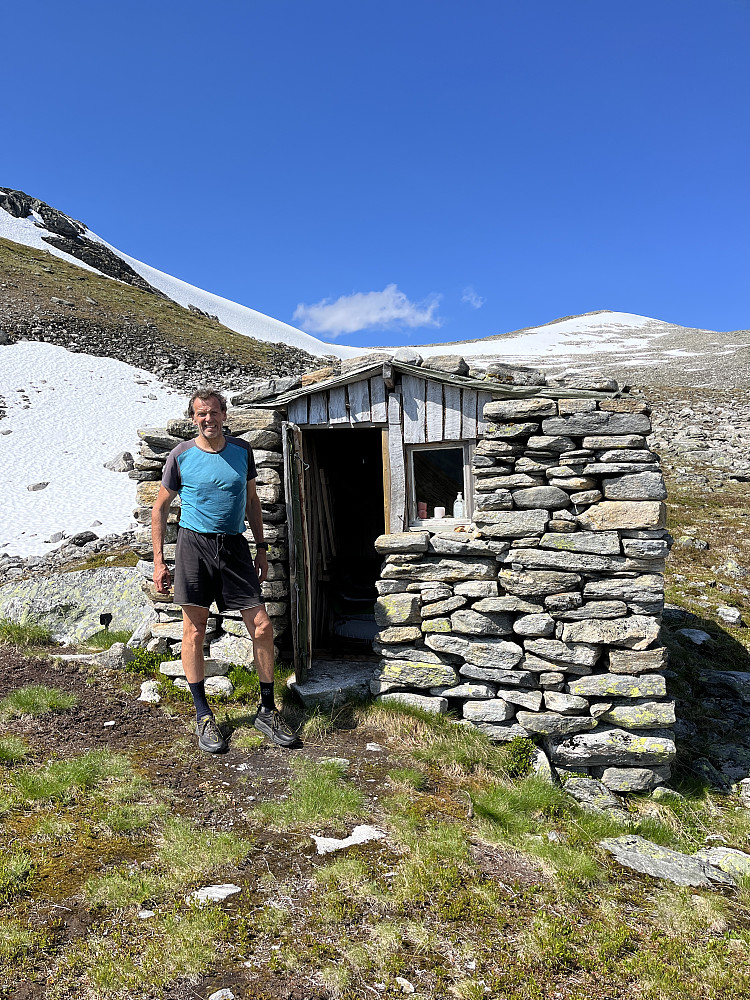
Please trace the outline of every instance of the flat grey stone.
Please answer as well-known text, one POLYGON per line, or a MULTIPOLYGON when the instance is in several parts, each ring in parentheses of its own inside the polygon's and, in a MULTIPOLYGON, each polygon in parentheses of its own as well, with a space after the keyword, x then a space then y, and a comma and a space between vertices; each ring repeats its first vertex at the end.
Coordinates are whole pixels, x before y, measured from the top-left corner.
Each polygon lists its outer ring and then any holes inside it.
POLYGON ((420 622, 420 598, 413 594, 404 593, 400 594, 381 595, 375 603, 375 620, 379 627, 396 626, 414 624, 420 622))
POLYGON ((426 688, 441 686, 451 686, 457 682, 457 677, 453 668, 444 664, 431 664, 415 661, 407 661, 383 659, 373 673, 370 682, 370 691, 374 694, 380 694, 394 689, 407 687, 426 688))
MULTIPOLYGON (((593 572, 606 573, 625 572, 642 568, 639 561, 622 556, 608 556, 570 551, 555 551, 547 549, 528 548, 512 550, 504 559, 504 563, 529 569, 546 569, 571 572, 593 572)), ((566 534, 554 537, 569 538, 575 536, 566 534)))
POLYGON ((562 638, 564 642, 577 643, 600 644, 624 647, 639 650, 645 649, 659 637, 659 623, 657 619, 645 616, 634 615, 629 617, 606 620, 598 619, 564 623, 562 638))
POLYGON ((550 518, 548 510, 499 511, 475 511, 474 521, 480 529, 483 536, 494 538, 518 538, 531 537, 542 534, 550 518))
POLYGON ((495 698, 490 700, 466 701, 463 706, 463 717, 472 722, 488 722, 492 723, 508 721, 514 717, 515 709, 503 699, 495 698))
POLYGON ((742 878, 750 875, 750 855, 740 850, 723 847, 709 847, 698 850, 694 857, 717 867, 723 871, 742 878))
MULTIPOLYGON (((543 434, 572 436, 601 435, 648 435, 651 431, 651 420, 646 414, 612 413, 593 411, 593 412, 573 414, 567 417, 555 417, 544 419, 542 423, 543 434)), ((583 447, 590 447, 586 443, 583 447)))
POLYGON ((588 713, 589 707, 588 701, 582 697, 565 693, 552 691, 547 691, 544 695, 544 699, 545 707, 550 711, 564 715, 580 715, 584 713, 588 713))
POLYGON ((430 603, 423 603, 421 610, 421 618, 427 618, 448 614, 452 611, 459 609, 465 606, 467 602, 467 598, 453 595, 444 599, 434 601, 430 603))
POLYGON ((579 575, 567 572, 501 570, 497 577, 501 586, 510 594, 522 597, 542 596, 571 591, 580 585, 582 579, 579 575))
POLYGON ((615 705, 610 709, 602 713, 598 718, 603 722, 629 729, 650 729, 673 726, 675 722, 675 706, 673 701, 661 701, 637 700, 630 703, 615 705))
POLYGON ((513 623, 513 632, 519 636, 534 637, 541 637, 553 635, 555 626, 553 618, 549 615, 540 611, 539 613, 528 614, 517 617, 513 623))
POLYGON ((488 613, 520 613, 533 614, 543 611, 542 606, 512 595, 502 597, 484 598, 474 603, 472 608, 475 612, 488 613))
POLYGON ((644 501, 604 500, 591 506, 578 516, 578 523, 585 530, 598 530, 620 529, 624 530, 662 528, 666 526, 666 508, 663 501, 649 500, 644 501))
POLYGON ((235 636, 225 633, 220 639, 210 643, 210 657, 218 661, 223 661, 249 667, 254 663, 254 654, 252 641, 249 637, 235 636))
POLYGON ((436 687, 430 689, 430 694, 434 696, 440 696, 450 698, 478 700, 482 700, 494 698, 496 694, 496 686, 489 684, 465 682, 451 687, 436 687))
POLYGON ((601 780, 605 786, 613 791, 624 793, 638 793, 651 791, 660 786, 671 777, 671 767, 667 766, 646 768, 638 767, 621 768, 613 767, 605 768, 601 776, 601 780))
POLYGON ((384 703, 394 703, 401 704, 435 714, 446 714, 448 707, 448 703, 447 699, 440 697, 434 697, 406 692, 393 692, 380 695, 377 700, 384 703))
POLYGON ((606 579, 586 582, 583 591, 584 598, 602 598, 610 600, 637 601, 663 599, 664 591, 664 577, 657 574, 643 574, 633 578, 624 578, 606 579))
POLYGON ((423 647, 392 645, 385 644, 373 641, 373 651, 379 656, 393 659, 417 661, 436 664, 442 662, 439 656, 430 650, 423 647))
POLYGON ((563 787, 567 793, 573 797, 584 810, 608 815, 623 822, 627 822, 628 816, 621 803, 601 781, 593 778, 580 776, 571 776, 566 781, 563 787))
POLYGON ((571 734, 594 729, 598 722, 589 716, 560 715, 554 712, 536 712, 519 711, 516 716, 517 722, 525 728, 528 732, 541 735, 556 736, 571 734))
POLYGON ((541 691, 519 688, 499 688, 496 693, 497 697, 502 699, 513 705, 520 706, 533 712, 538 712, 542 706, 543 695, 541 691))
POLYGON ((534 686, 534 681, 531 673, 523 670, 511 670, 493 669, 489 667, 478 666, 470 663, 465 663, 459 669, 460 676, 475 680, 491 682, 499 687, 508 686, 520 686, 530 688, 534 686))
POLYGON ((489 598, 498 596, 498 585, 496 580, 468 580, 456 584, 453 591, 458 595, 479 598, 489 598))
POLYGON ((579 666, 591 668, 595 665, 600 655, 601 649, 597 646, 565 643, 558 639, 525 639, 524 644, 525 651, 546 660, 568 666, 579 666))
POLYGON ((480 539, 474 538, 468 533, 451 532, 433 535, 430 540, 429 551, 441 555, 480 556, 487 556, 491 551, 487 543, 480 539))
POLYGON ((298 695, 306 708, 320 707, 324 711, 350 701, 364 700, 370 693, 369 685, 374 669, 374 664, 364 661, 330 660, 325 661, 314 659, 310 667, 308 678, 303 682, 297 682, 295 676, 291 676, 287 682, 288 687, 298 695))
POLYGON ((494 742, 508 742, 518 737, 524 738, 528 735, 525 729, 516 722, 511 721, 504 723, 481 723, 483 722, 472 723, 478 730, 494 742))
POLYGON ((682 635, 692 643, 699 646, 712 641, 710 634, 700 629, 684 628, 677 631, 677 635, 682 635))
POLYGON ((720 671, 709 670, 701 671, 699 676, 701 684, 712 688, 725 689, 731 691, 739 697, 743 703, 750 703, 750 673, 742 671, 720 671))
POLYGON ((495 580, 497 572, 497 565, 495 559, 482 559, 475 557, 467 559, 440 557, 428 558, 416 561, 400 563, 387 563, 381 574, 384 579, 405 579, 440 582, 463 582, 468 579, 485 580, 495 580))
POLYGON ((666 683, 663 675, 654 673, 642 675, 617 675, 610 673, 604 673, 578 678, 569 683, 569 693, 585 697, 615 697, 632 699, 659 698, 666 696, 666 683))
MULTIPOLYGON (((179 678, 186 679, 181 659, 172 661, 163 661, 159 666, 159 672, 163 675, 170 678, 179 678)), ((208 657, 205 661, 205 677, 224 676, 228 673, 229 668, 229 664, 225 662, 218 662, 208 657)))
POLYGON ((561 738, 549 738, 548 749, 554 763, 566 766, 634 766, 638 767, 669 764, 676 756, 676 747, 671 732, 663 730, 640 731, 636 733, 600 724, 594 731, 561 738))
POLYGON ((554 533, 543 535, 539 547, 562 551, 606 555, 620 555, 620 540, 618 532, 614 531, 591 532, 583 531, 562 534, 554 533))
POLYGON ((664 879, 678 885, 710 888, 727 887, 734 888, 736 884, 734 877, 717 867, 695 856, 683 854, 650 842, 637 835, 628 835, 622 837, 606 839, 600 842, 600 846, 612 855, 623 866, 657 878, 664 879))
POLYGON ((518 509, 536 509, 559 510, 569 506, 570 502, 568 494, 559 488, 552 486, 542 486, 512 491, 513 505, 518 509))
POLYGON ((458 610, 450 616, 450 623, 452 631, 460 634, 480 636, 497 636, 513 634, 513 620, 510 614, 483 614, 473 610, 458 610))
POLYGON ((487 422, 484 434, 485 438, 509 438, 528 437, 528 435, 536 433, 539 429, 539 424, 535 422, 507 422, 503 423, 487 422))
POLYGON ((536 397, 538 398, 520 399, 496 400, 485 404, 483 412, 485 419, 489 421, 503 421, 524 420, 555 416, 557 412, 557 405, 555 401, 536 397))
POLYGON ((660 472, 641 472, 637 473, 622 475, 612 479, 608 478, 603 478, 603 489, 604 497, 609 500, 666 500, 667 494, 663 477, 660 472))
POLYGON ((609 619, 625 617, 629 608, 623 601, 589 601, 581 606, 565 611, 554 613, 556 619, 563 622, 596 619, 609 619))
POLYGON ((641 651, 620 649, 613 648, 609 650, 609 667, 612 673, 633 675, 650 672, 660 671, 666 668, 668 664, 668 652, 665 646, 641 651))
POLYGON ((429 542, 429 532, 406 532, 382 535, 377 537, 374 544, 376 551, 381 554, 400 553, 423 553, 427 551, 429 542))

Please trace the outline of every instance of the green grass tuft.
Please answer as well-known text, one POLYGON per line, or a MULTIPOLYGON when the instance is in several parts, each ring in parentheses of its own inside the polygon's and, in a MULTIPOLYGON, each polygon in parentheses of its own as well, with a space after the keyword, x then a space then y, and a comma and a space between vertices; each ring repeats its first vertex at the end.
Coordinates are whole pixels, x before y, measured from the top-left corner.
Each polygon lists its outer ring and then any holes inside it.
POLYGON ((120 643, 127 644, 133 634, 129 631, 125 630, 120 630, 110 631, 106 629, 102 629, 89 637, 86 641, 87 646, 100 650, 106 650, 116 643, 120 643))
POLYGON ((345 766, 334 761, 314 762, 302 756, 291 761, 293 776, 290 782, 287 800, 264 803, 255 811, 277 827, 311 825, 322 821, 340 820, 361 815, 364 804, 364 796, 354 785, 344 779, 345 766))
POLYGON ((23 687, 11 692, 0 701, 0 718, 7 719, 24 716, 38 716, 53 712, 66 710, 75 706, 79 700, 76 695, 43 685, 36 684, 23 687))
POLYGON ((26 891, 35 871, 35 866, 33 858, 28 852, 14 847, 0 852, 0 903, 5 903, 26 891))
POLYGON ((132 776, 132 765, 126 757, 105 750, 91 751, 73 759, 52 761, 37 769, 28 767, 12 772, 10 776, 11 799, 18 803, 28 803, 74 799, 81 794, 112 779, 120 779, 132 776))
POLYGON ((18 736, 11 734, 0 736, 0 763, 10 765, 18 763, 24 759, 29 753, 29 747, 25 740, 18 736))
POLYGON ((5 644, 21 648, 28 648, 52 645, 54 641, 48 628, 39 623, 29 620, 18 622, 13 621, 7 618, 0 618, 0 645, 5 644))

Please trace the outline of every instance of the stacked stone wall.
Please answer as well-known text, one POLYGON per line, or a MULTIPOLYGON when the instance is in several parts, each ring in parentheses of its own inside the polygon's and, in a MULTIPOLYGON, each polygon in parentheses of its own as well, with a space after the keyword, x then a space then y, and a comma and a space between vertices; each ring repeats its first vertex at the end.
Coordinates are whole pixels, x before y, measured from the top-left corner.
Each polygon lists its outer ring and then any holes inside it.
MULTIPOLYGON (((283 499, 283 464, 280 426, 282 417, 277 411, 248 407, 237 407, 228 411, 225 432, 248 441, 253 448, 257 471, 257 490, 261 503, 265 538, 269 543, 268 555, 269 573, 262 590, 277 641, 288 626, 288 553, 286 515, 283 499)), ((153 584, 153 551, 151 541, 151 514, 167 457, 175 446, 195 436, 196 430, 191 420, 182 418, 169 421, 165 428, 148 428, 138 431, 141 440, 140 455, 135 459, 133 476, 138 478, 137 505, 134 516, 138 524, 134 549, 139 557, 138 567, 144 578, 141 586, 153 605, 152 620, 142 630, 136 641, 148 649, 176 657, 180 656, 182 632, 182 608, 171 602, 171 596, 158 594, 153 584)), ((206 635, 206 653, 219 664, 235 663, 249 665, 253 663, 253 649, 239 612, 210 615, 206 635)), ((169 512, 163 553, 168 566, 173 571, 180 505, 179 497, 175 497, 169 512)), ((256 552, 252 532, 246 533, 253 556, 256 552)))
POLYGON ((378 586, 377 618, 381 630, 375 648, 382 658, 370 688, 380 699, 407 702, 437 712, 454 711, 464 723, 476 725, 494 741, 529 735, 542 744, 555 769, 592 775, 616 791, 649 790, 669 779, 674 750, 674 704, 665 691, 666 652, 658 640, 664 597, 663 572, 670 539, 665 527, 665 489, 658 456, 646 446, 651 427, 648 405, 638 399, 622 396, 606 398, 500 400, 485 405, 486 434, 476 447, 473 465, 475 508, 472 525, 451 531, 417 531, 381 536, 375 546, 386 557, 378 586))

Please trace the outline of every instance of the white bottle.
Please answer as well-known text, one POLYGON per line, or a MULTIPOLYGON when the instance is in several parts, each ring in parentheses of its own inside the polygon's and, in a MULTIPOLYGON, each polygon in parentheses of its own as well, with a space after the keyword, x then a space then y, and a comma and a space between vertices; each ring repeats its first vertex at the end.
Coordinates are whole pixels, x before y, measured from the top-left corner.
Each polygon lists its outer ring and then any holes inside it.
POLYGON ((464 514, 464 506, 463 497, 461 492, 459 492, 453 506, 453 518, 463 518, 464 514))

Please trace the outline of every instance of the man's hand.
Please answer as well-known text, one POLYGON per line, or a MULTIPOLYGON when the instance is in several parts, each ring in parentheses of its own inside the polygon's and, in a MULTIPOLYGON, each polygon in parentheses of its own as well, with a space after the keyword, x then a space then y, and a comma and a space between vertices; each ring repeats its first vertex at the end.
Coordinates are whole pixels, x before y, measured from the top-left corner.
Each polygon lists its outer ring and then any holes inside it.
POLYGON ((153 581, 157 592, 164 594, 170 593, 171 585, 171 575, 169 570, 164 562, 158 563, 154 563, 153 581))
POLYGON ((267 552, 263 549, 258 549, 255 558, 254 563, 260 584, 262 584, 268 576, 268 569, 267 552))

